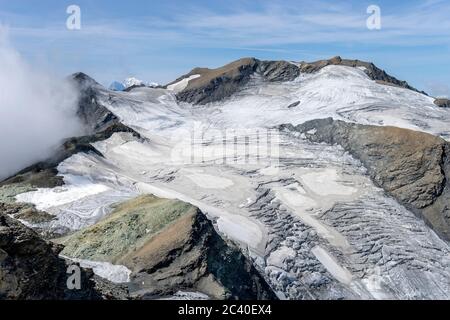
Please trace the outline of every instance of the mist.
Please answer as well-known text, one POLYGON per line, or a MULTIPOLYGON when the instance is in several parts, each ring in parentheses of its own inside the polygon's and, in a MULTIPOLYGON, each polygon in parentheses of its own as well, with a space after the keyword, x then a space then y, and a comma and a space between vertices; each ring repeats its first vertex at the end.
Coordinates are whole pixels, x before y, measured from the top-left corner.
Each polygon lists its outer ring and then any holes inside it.
POLYGON ((58 78, 49 71, 26 62, 22 56, 13 48, 9 42, 5 31, 0 28, 0 181, 28 166, 49 157, 64 138, 79 135, 82 131, 82 127, 76 115, 78 97, 75 88, 68 80, 58 78))

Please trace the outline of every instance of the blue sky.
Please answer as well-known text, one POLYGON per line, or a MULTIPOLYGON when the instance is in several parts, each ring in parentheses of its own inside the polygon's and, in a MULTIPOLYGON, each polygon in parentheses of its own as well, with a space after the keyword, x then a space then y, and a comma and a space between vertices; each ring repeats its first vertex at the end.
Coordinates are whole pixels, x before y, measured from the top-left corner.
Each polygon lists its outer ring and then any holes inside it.
POLYGON ((310 61, 339 55, 343 57, 372 61, 390 73, 434 95, 450 95, 450 0, 359 1, 229 0, 225 1, 203 0, 180 1, 176 0, 155 1, 141 0, 116 1, 96 0, 73 0, 69 1, 53 0, 0 0, 0 24, 7 27, 10 40, 19 52, 31 61, 46 65, 63 75, 78 71, 84 71, 105 85, 129 76, 135 76, 144 80, 166 83, 197 66, 216 67, 241 57, 253 56, 262 59, 310 61), (69 31, 66 27, 67 14, 66 9, 71 3, 81 7, 81 30, 69 31), (381 30, 370 30, 366 28, 367 8, 371 3, 381 7, 381 30))

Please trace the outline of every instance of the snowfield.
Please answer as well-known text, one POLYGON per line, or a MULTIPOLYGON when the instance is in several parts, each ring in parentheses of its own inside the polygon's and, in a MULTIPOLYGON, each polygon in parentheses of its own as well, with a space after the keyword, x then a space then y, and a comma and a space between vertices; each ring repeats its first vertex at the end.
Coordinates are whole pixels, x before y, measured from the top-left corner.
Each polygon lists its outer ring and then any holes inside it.
POLYGON ((299 124, 312 119, 330 117, 363 124, 390 125, 424 131, 449 139, 450 110, 438 108, 430 97, 405 89, 379 84, 369 79, 361 69, 339 66, 329 66, 314 74, 300 76, 296 81, 285 83, 266 83, 255 77, 245 89, 224 101, 202 106, 177 103, 174 94, 183 89, 194 76, 171 85, 168 89, 137 88, 127 93, 101 90, 101 103, 147 139, 140 141, 125 133, 116 133, 110 139, 93 144, 105 157, 89 154, 78 154, 64 161, 57 169, 64 175, 66 186, 53 189, 42 189, 17 196, 18 201, 30 202, 58 217, 53 227, 74 230, 93 224, 110 212, 110 205, 143 193, 152 193, 159 197, 179 199, 199 207, 213 222, 220 233, 238 243, 254 260, 256 265, 280 297, 288 299, 308 298, 321 299, 358 298, 379 299, 450 299, 450 250, 448 244, 441 240, 420 220, 374 185, 362 165, 339 147, 313 144, 299 136, 271 132, 270 141, 260 145, 261 133, 266 134, 270 128, 286 123, 299 124), (298 101, 298 106, 288 109, 289 105, 298 101), (236 129, 232 135, 230 128, 236 129))
POLYGON ((176 93, 177 93, 185 89, 187 86, 189 82, 189 81, 200 77, 200 75, 192 75, 179 81, 171 85, 167 86, 167 89, 176 93))

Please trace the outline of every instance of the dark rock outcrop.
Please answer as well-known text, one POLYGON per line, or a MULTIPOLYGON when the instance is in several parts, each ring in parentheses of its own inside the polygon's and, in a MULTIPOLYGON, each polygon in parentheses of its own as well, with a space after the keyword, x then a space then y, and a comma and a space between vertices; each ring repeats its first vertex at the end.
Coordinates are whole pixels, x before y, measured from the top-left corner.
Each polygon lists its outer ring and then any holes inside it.
MULTIPOLYGON (((91 270, 81 268, 81 288, 70 290, 67 286, 68 272, 67 274, 68 263, 57 256, 63 247, 42 240, 37 233, 0 211, 0 299, 17 300, 61 300, 84 299, 95 300, 113 297, 106 292, 102 293, 99 286, 111 291, 115 286, 95 277, 91 270)), ((117 293, 126 291, 118 289, 117 293)))
POLYGON ((294 108, 300 105, 301 102, 299 101, 297 101, 292 103, 286 108, 290 109, 294 108))
POLYGON ((434 104, 440 107, 445 108, 450 108, 450 99, 440 98, 439 99, 435 99, 434 104))
POLYGON ((403 205, 421 217, 445 240, 450 240, 450 160, 449 156, 450 148, 449 143, 438 137, 426 133, 393 127, 372 126, 355 124, 338 121, 330 118, 310 121, 295 127, 287 124, 281 127, 303 133, 311 141, 340 145, 364 164, 376 184, 380 186, 390 195, 394 197, 403 205))
POLYGON ((325 60, 321 60, 314 62, 308 63, 302 61, 300 69, 302 73, 311 73, 316 72, 325 67, 329 65, 339 65, 353 67, 363 67, 365 68, 364 72, 372 79, 382 84, 392 85, 404 88, 418 92, 426 95, 426 93, 415 88, 409 85, 406 81, 402 81, 386 73, 384 70, 380 69, 372 63, 358 60, 343 59, 338 56, 325 60))
POLYGON ((70 78, 75 85, 79 93, 79 97, 77 115, 81 120, 85 127, 87 134, 92 134, 97 132, 106 130, 110 126, 119 124, 120 122, 117 116, 115 115, 106 108, 97 102, 97 93, 98 87, 102 87, 95 80, 83 73, 75 73, 70 78))

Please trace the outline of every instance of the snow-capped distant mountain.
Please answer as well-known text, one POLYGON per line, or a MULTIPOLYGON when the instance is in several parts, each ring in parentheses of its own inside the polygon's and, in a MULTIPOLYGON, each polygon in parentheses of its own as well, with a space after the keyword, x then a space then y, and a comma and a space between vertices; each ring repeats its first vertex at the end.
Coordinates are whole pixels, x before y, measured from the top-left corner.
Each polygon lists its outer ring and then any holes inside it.
POLYGON ((123 83, 116 81, 114 81, 114 83, 113 81, 109 87, 109 90, 116 91, 122 91, 126 89, 125 85, 123 83))
POLYGON ((130 78, 125 79, 123 83, 126 89, 127 88, 134 86, 141 86, 145 85, 144 81, 138 79, 134 77, 130 77, 130 78))
POLYGON ((154 82, 147 83, 134 77, 129 77, 122 82, 114 81, 109 87, 110 90, 115 91, 123 91, 129 88, 133 87, 137 87, 144 86, 153 88, 159 86, 159 84, 154 82))

